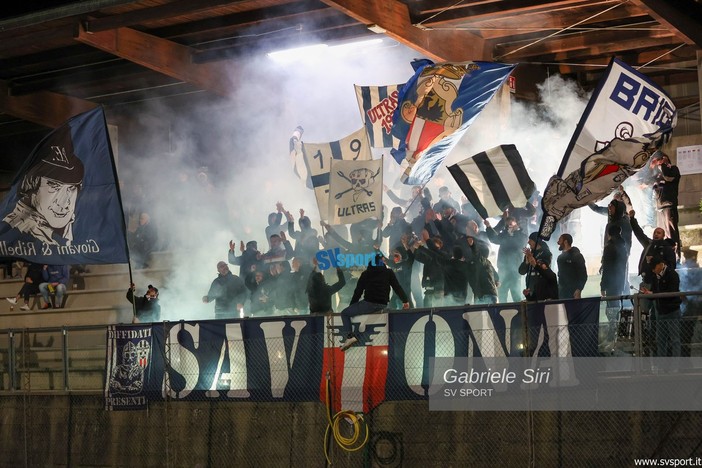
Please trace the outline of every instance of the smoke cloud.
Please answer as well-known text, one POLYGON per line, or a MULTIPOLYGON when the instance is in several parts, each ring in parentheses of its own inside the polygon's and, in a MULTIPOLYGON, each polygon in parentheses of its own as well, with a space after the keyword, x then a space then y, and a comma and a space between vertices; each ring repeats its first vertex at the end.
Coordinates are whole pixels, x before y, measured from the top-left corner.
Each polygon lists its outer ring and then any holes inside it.
MULTIPOLYGON (((144 284, 136 284, 140 293, 150 281, 161 290, 162 320, 214 318, 213 305, 201 302, 216 274, 216 262, 227 259, 230 239, 237 244, 256 239, 262 253, 269 248, 264 232, 268 215, 280 200, 298 221, 300 208, 312 218, 313 226, 320 232, 319 217, 313 192, 293 174, 288 151, 289 137, 297 125, 304 127, 303 142, 333 142, 359 129, 362 123, 353 85, 382 85, 403 83, 414 74, 410 62, 419 54, 387 39, 369 49, 360 48, 352 54, 331 53, 316 60, 299 60, 281 65, 262 54, 249 62, 238 64, 232 73, 237 77, 235 94, 229 99, 207 97, 195 101, 201 104, 185 107, 166 100, 135 106, 129 137, 120 143, 119 169, 126 209, 148 212, 157 224, 161 239, 159 247, 170 252, 172 271, 161 285, 158 275, 143 277, 144 284)), ((444 166, 495 146, 509 143, 516 144, 539 191, 556 171, 588 98, 572 83, 554 75, 539 86, 540 100, 536 103, 511 102, 508 118, 501 118, 492 104, 481 114, 428 186, 436 199, 440 185, 448 185, 457 200, 462 195, 444 166)), ((580 226, 587 226, 587 236, 574 235, 594 271, 598 269, 604 218, 584 208, 580 226)), ((388 156, 385 184, 409 196, 409 188, 398 183, 399 172, 388 156)), ((238 267, 231 266, 233 272, 238 275, 238 267)))

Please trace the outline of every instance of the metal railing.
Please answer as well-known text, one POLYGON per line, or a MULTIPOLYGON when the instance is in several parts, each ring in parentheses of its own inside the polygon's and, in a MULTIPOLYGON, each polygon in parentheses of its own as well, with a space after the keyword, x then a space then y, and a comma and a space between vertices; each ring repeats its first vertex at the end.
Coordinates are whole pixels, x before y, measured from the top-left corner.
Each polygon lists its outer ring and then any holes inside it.
MULTIPOLYGON (((104 384, 106 341, 106 326, 64 326, 27 329, 0 330, 0 392, 15 391, 53 391, 57 392, 78 391, 102 391, 104 384)), ((627 354, 635 356, 655 356, 655 348, 653 311, 648 312, 641 307, 641 299, 652 300, 679 296, 683 298, 682 313, 680 320, 683 355, 702 352, 702 291, 646 295, 638 294, 601 298, 598 345, 607 342, 607 334, 612 328, 616 329, 614 338, 607 348, 599 353, 603 356, 627 354), (605 311, 608 303, 621 302, 615 323, 607 319, 605 311)), ((527 303, 513 303, 515 308, 524 311, 527 303)), ((437 311, 455 309, 456 307, 431 309, 437 311)), ((529 340, 529 333, 524 333, 523 341, 529 340)), ((444 344, 437 341, 437 349, 441 349, 444 344)), ((483 333, 475 329, 476 334, 483 333)))

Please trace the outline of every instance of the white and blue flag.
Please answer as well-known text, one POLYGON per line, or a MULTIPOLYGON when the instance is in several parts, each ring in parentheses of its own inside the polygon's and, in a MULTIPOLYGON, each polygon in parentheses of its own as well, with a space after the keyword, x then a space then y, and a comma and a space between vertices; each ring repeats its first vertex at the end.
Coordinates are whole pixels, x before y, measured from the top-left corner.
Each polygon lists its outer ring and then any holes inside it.
POLYGON ((617 187, 646 164, 650 158, 669 138, 677 122, 676 108, 667 94, 648 78, 617 59, 613 59, 610 63, 582 116, 563 158, 557 174, 550 179, 542 197, 543 216, 539 233, 542 238, 549 239, 558 221, 575 209, 605 198, 617 187))

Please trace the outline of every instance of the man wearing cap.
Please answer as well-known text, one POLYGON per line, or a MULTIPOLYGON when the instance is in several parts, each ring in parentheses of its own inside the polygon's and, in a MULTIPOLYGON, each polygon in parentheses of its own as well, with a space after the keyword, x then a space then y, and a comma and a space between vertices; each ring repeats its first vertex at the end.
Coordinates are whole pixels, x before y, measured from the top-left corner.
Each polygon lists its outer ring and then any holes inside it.
POLYGON ((35 165, 28 170, 18 188, 18 200, 14 210, 3 219, 9 226, 29 235, 46 244, 59 245, 70 245, 73 240, 72 226, 75 221, 75 207, 78 194, 82 186, 84 171, 83 163, 76 156, 73 151, 73 146, 70 136, 70 128, 53 136, 51 143, 43 148, 44 153, 35 165))
POLYGON ((543 240, 539 238, 538 232, 532 232, 528 238, 528 247, 523 249, 524 257, 518 269, 520 275, 526 275, 524 295, 528 301, 537 301, 553 299, 558 299, 558 295, 557 278, 550 268, 552 258, 552 254, 550 250, 543 240))
POLYGON ((246 297, 247 291, 243 280, 237 276, 232 274, 226 262, 220 261, 217 265, 218 277, 214 279, 207 294, 201 298, 204 304, 215 300, 215 318, 233 318, 237 310, 242 310, 246 297))

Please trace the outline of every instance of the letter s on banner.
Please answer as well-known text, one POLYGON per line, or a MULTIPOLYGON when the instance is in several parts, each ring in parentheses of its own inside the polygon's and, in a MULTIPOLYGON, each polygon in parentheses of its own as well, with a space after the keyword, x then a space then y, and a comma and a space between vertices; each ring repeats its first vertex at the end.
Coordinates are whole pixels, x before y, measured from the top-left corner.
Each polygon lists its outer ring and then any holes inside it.
MULTIPOLYGON (((171 389, 168 389, 168 396, 175 399, 185 398, 195 387, 199 379, 200 370, 196 356, 186 348, 179 344, 177 336, 180 331, 190 333, 194 343, 199 342, 199 325, 185 324, 181 325, 179 324, 171 327, 168 338, 171 348, 172 357, 171 364, 171 370, 181 375, 185 381, 185 387, 179 392, 175 392, 171 389)), ((168 376, 164 373, 163 397, 166 398, 166 389, 165 380, 168 376)))
POLYGON ((319 269, 321 270, 325 270, 330 268, 331 264, 329 260, 327 251, 318 251, 315 256, 317 260, 319 269))

